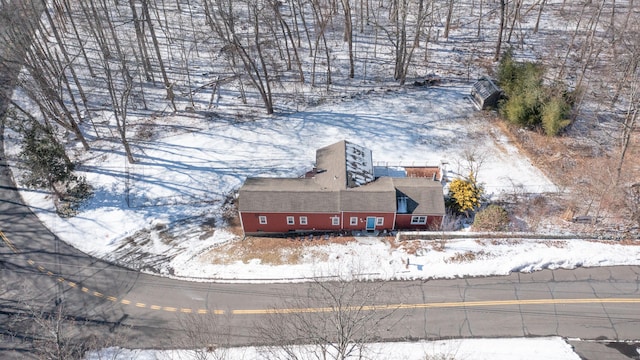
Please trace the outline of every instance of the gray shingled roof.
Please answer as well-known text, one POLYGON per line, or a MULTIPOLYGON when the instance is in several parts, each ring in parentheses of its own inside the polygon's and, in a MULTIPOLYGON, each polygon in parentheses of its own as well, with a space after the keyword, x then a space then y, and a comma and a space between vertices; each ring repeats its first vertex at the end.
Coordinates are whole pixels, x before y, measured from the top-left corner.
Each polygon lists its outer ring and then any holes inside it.
POLYGON ((270 178, 248 178, 239 191, 239 202, 238 207, 240 211, 259 212, 277 212, 281 211, 294 212, 339 212, 339 192, 323 189, 312 179, 270 178))
POLYGON ((442 186, 439 182, 426 178, 417 178, 393 178, 394 187, 400 192, 404 194, 415 203, 414 207, 409 206, 409 213, 440 215, 439 214, 445 215, 445 210, 442 186))

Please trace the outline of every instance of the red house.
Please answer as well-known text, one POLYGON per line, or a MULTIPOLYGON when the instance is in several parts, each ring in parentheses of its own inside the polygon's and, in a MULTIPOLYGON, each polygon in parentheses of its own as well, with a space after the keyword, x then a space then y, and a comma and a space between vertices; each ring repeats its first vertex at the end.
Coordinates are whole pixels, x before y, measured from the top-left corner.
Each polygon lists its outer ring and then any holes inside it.
POLYGON ((442 185, 432 178, 375 176, 371 150, 346 141, 341 141, 316 151, 316 167, 303 178, 248 178, 239 190, 238 205, 241 224, 246 235, 352 231, 428 230, 437 228, 441 225, 445 210, 442 185))

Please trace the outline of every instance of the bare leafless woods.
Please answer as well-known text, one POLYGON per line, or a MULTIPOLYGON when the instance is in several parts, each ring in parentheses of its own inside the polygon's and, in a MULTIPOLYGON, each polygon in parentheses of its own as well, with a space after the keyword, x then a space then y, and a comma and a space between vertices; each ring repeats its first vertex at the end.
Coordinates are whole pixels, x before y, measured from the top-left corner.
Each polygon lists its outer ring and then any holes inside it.
POLYGON ((136 162, 135 121, 180 112, 210 114, 228 104, 250 110, 260 105, 268 114, 313 103, 319 98, 335 95, 369 84, 405 84, 408 78, 418 78, 434 73, 449 79, 468 80, 477 75, 491 74, 503 52, 510 48, 516 58, 537 61, 545 67, 548 83, 563 83, 579 94, 570 135, 582 137, 611 157, 607 194, 614 188, 627 187, 633 183, 634 158, 637 151, 640 16, 637 0, 596 1, 532 0, 386 0, 241 0, 50 0, 25 1, 2 0, 1 23, 9 24, 1 34, 5 49, 0 62, 21 69, 16 85, 16 99, 31 116, 56 129, 61 143, 76 142, 88 150, 96 140, 120 142, 129 162, 136 162), (604 128, 608 138, 600 137, 604 128))
MULTIPOLYGON (((259 100, 270 115, 278 98, 287 99, 291 87, 341 91, 333 82, 347 68, 347 74, 339 80, 359 78, 366 80, 368 68, 375 65, 374 78, 384 81, 386 76, 403 84, 410 73, 424 72, 430 42, 437 41, 442 20, 446 18, 445 37, 470 20, 464 9, 471 9, 473 22, 478 24, 478 37, 493 37, 497 29, 491 27, 492 18, 486 19, 494 5, 475 0, 470 4, 462 1, 398 0, 389 1, 305 0, 274 1, 270 0, 199 0, 177 1, 143 0, 85 0, 81 1, 43 0, 24 2, 3 0, 2 22, 12 25, 1 35, 8 50, 1 60, 5 63, 19 64, 23 69, 18 82, 18 91, 35 105, 28 110, 44 122, 54 124, 89 149, 91 140, 113 137, 122 144, 130 162, 136 161, 129 140, 129 118, 165 111, 203 110, 212 105, 222 86, 232 89, 245 103, 259 100), (112 119, 116 129, 106 130, 94 123, 100 116, 112 119), (197 95, 207 94, 211 101, 201 103, 197 95), (348 60, 340 57, 345 46, 348 60), (164 93, 165 99, 158 101, 158 93, 164 93)), ((515 28, 518 13, 513 13, 499 33, 515 28)))

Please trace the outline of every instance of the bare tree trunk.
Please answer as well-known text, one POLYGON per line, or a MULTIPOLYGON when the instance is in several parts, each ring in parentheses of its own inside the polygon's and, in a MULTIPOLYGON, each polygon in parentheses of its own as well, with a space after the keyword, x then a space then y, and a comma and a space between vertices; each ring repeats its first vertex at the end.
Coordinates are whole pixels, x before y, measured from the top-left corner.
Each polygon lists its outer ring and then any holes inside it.
MULTIPOLYGON (((261 95, 266 106, 267 114, 273 114, 274 109, 273 106, 273 102, 269 76, 262 49, 260 42, 260 34, 258 17, 258 13, 257 9, 254 9, 254 37, 256 48, 262 71, 264 78, 263 82, 258 71, 258 67, 255 65, 252 66, 256 69, 256 75, 257 81, 256 81, 259 85, 261 95)), ((250 57, 245 53, 248 59, 250 57)))
POLYGON ((328 19, 329 15, 323 15, 322 6, 318 0, 312 0, 311 2, 314 15, 316 31, 316 35, 313 58, 314 57, 312 75, 312 85, 315 85, 315 71, 317 60, 317 54, 320 46, 320 42, 322 42, 324 48, 326 63, 327 61, 327 69, 326 86, 327 90, 332 82, 331 75, 331 63, 330 54, 325 35, 325 31, 328 23, 328 19))
POLYGON ((169 100, 174 111, 177 111, 177 108, 175 104, 175 96, 173 92, 173 84, 169 81, 163 61, 159 43, 156 36, 153 25, 148 5, 148 0, 141 0, 142 4, 142 9, 152 40, 156 54, 157 59, 160 70, 162 75, 165 88, 167 95, 167 99, 169 100))
POLYGON ((625 119, 623 126, 621 140, 621 147, 620 156, 616 170, 616 180, 615 184, 618 185, 621 179, 622 171, 625 159, 625 157, 632 139, 631 137, 635 129, 638 113, 640 106, 637 102, 640 102, 640 98, 639 94, 640 90, 640 86, 636 77, 636 81, 631 80, 630 87, 631 85, 629 100, 629 104, 625 115, 625 119))
POLYGON ((349 66, 349 78, 354 78, 354 65, 353 42, 353 31, 351 10, 351 6, 349 0, 342 0, 345 22, 344 41, 348 42, 349 66))
POLYGON ((74 32, 74 34, 78 43, 82 54, 88 69, 92 78, 96 76, 93 70, 91 63, 88 58, 85 48, 74 19, 73 13, 69 5, 69 1, 64 1, 64 5, 74 32))
POLYGON ((480 37, 482 28, 483 7, 483 4, 484 0, 480 0, 479 5, 478 25, 477 28, 477 37, 480 37))
POLYGON ((501 51, 502 40, 505 22, 505 14, 506 0, 500 0, 500 24, 497 43, 496 50, 494 57, 494 61, 498 61, 500 59, 501 51))
POLYGON ((542 0, 540 3, 539 10, 537 16, 536 22, 533 30, 534 34, 538 32, 539 28, 539 25, 540 21, 544 6, 545 5, 547 0, 542 0))
POLYGON ((513 31, 514 30, 516 21, 519 19, 520 15, 520 9, 522 5, 522 0, 515 0, 515 7, 513 11, 513 17, 509 31, 509 33, 507 39, 507 43, 510 43, 513 31))
POLYGON ((292 33, 287 23, 283 18, 281 12, 280 14, 279 8, 275 4, 275 12, 279 21, 281 25, 284 29, 285 36, 288 37, 291 43, 297 68, 298 68, 299 78, 300 82, 305 82, 304 74, 301 61, 298 52, 296 44, 293 38, 292 33))
MULTIPOLYGON (((576 87, 579 88, 581 87, 583 82, 586 75, 587 70, 592 61, 593 54, 600 52, 595 50, 595 38, 598 28, 600 21, 600 19, 606 0, 602 0, 602 2, 598 8, 594 17, 592 17, 589 26, 589 34, 586 42, 585 41, 581 50, 581 56, 582 66, 577 83, 576 87)), ((598 47, 599 47, 603 44, 599 44, 598 47)))
MULTIPOLYGON (((49 11, 45 10, 44 12, 49 23, 51 30, 53 33, 59 46, 60 52, 62 53, 65 63, 63 64, 59 62, 58 63, 62 69, 68 68, 74 80, 74 83, 80 95, 86 110, 87 106, 87 100, 79 80, 76 74, 75 69, 66 50, 65 45, 54 21, 49 11)), ((67 111, 67 116, 69 116, 69 120, 73 127, 77 131, 74 131, 85 149, 89 151, 90 147, 84 136, 80 130, 71 112, 67 111)), ((73 98, 74 96, 73 92, 68 91, 70 97, 73 98)), ((41 0, 46 10, 46 0, 41 0)), ((49 61, 56 61, 54 58, 50 57, 49 61)), ((78 118, 80 118, 80 113, 77 113, 78 118)), ((65 76, 63 70, 61 76, 65 76)))
POLYGON ((144 37, 144 33, 140 24, 141 22, 137 13, 135 4, 135 0, 129 0, 130 7, 132 12, 133 22, 135 30, 137 43, 142 62, 145 75, 146 81, 153 81, 153 72, 147 49, 146 42, 144 37))
POLYGON ((109 58, 104 58, 103 60, 105 73, 107 80, 107 84, 108 90, 112 103, 113 112, 115 117, 117 130, 124 148, 129 163, 134 163, 135 161, 129 143, 126 132, 127 126, 127 115, 129 98, 132 88, 132 78, 124 61, 121 63, 123 67, 118 71, 122 74, 123 87, 119 95, 117 90, 118 86, 113 77, 113 71, 109 62, 109 58))
POLYGON ((454 4, 454 0, 449 0, 448 4, 446 21, 445 24, 444 37, 448 39, 451 23, 453 12, 454 4))

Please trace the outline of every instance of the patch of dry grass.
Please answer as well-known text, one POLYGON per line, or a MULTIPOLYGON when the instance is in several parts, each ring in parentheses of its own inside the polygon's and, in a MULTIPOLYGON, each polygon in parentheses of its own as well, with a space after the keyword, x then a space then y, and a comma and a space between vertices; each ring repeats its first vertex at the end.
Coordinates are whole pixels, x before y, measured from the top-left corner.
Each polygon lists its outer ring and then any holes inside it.
POLYGON ((328 260, 328 254, 321 248, 329 244, 346 244, 355 241, 354 237, 344 236, 342 237, 331 237, 327 240, 315 238, 310 242, 306 236, 304 241, 291 238, 253 237, 247 237, 243 240, 233 241, 217 247, 209 251, 203 258, 212 263, 225 265, 240 261, 246 264, 253 260, 259 260, 263 264, 273 265, 296 264, 301 262, 302 258, 306 255, 314 257, 319 261, 324 261, 328 260))
POLYGON ((589 240, 587 241, 611 245, 615 245, 636 246, 640 246, 640 240, 639 240, 627 238, 626 239, 618 240, 589 240))
POLYGON ((478 251, 467 251, 463 253, 459 252, 445 260, 445 263, 458 263, 469 262, 482 259, 485 259, 491 256, 491 252, 486 252, 483 250, 478 251))
POLYGON ((541 242, 547 246, 547 247, 562 248, 566 248, 567 244, 567 241, 563 240, 545 240, 541 242))
MULTIPOLYGON (((592 137, 597 135, 583 134, 576 130, 570 130, 566 136, 551 137, 532 131, 524 131, 494 116, 489 121, 507 135, 520 152, 526 155, 536 167, 540 169, 558 186, 569 191, 565 192, 569 196, 559 196, 554 198, 542 197, 535 199, 522 199, 523 204, 516 204, 519 217, 527 222, 530 230, 534 230, 543 221, 547 222, 553 218, 568 221, 575 215, 590 215, 601 216, 607 219, 609 228, 625 227, 634 225, 629 223, 628 209, 625 203, 624 190, 629 183, 636 182, 640 175, 640 166, 637 166, 637 158, 640 154, 640 136, 634 135, 623 164, 619 186, 612 186, 616 181, 616 167, 620 157, 619 149, 592 137)), ((576 121, 587 121, 582 118, 576 121)))

